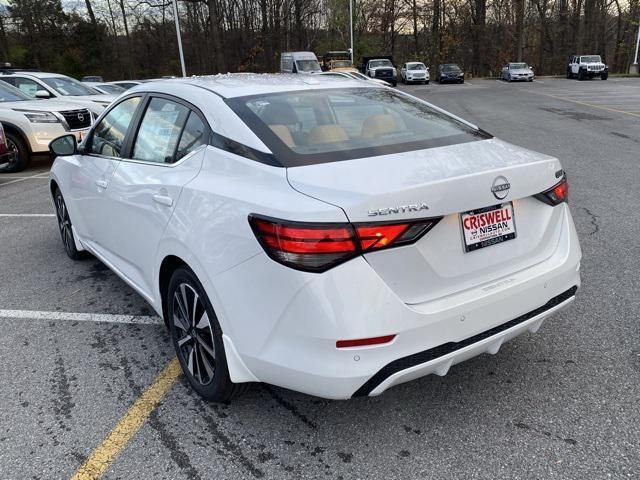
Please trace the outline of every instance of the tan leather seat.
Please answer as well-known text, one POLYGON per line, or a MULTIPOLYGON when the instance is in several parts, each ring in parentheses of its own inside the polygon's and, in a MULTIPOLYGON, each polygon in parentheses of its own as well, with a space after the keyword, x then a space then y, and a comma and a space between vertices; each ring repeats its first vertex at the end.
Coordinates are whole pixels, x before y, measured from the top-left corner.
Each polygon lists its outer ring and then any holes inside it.
POLYGON ((269 127, 280 139, 287 147, 291 148, 296 146, 296 144, 289 129, 286 125, 269 125, 269 127))
POLYGON ((367 117, 363 123, 361 132, 361 136, 365 138, 370 138, 394 132, 398 130, 396 122, 393 116, 389 114, 378 114, 367 117))
POLYGON ((345 141, 349 139, 349 138, 346 132, 340 125, 334 124, 329 124, 325 125, 320 125, 313 128, 309 134, 309 145, 315 145, 338 142, 345 141))

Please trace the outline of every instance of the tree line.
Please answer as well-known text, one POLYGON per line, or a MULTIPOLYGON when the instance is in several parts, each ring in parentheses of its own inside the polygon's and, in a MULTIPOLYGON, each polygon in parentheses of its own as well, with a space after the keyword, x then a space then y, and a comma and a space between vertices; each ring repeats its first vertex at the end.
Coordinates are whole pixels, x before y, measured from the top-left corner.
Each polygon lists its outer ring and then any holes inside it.
MULTIPOLYGON (((613 72, 625 72, 632 61, 640 15, 640 0, 354 0, 354 36, 356 60, 363 55, 392 54, 397 64, 411 60, 423 61, 432 68, 439 63, 457 62, 475 76, 495 75, 506 61, 524 61, 534 67, 537 75, 564 73, 571 54, 601 54, 613 72)), ((8 5, 0 7, 0 62, 9 62, 13 65, 63 73, 73 76, 102 75, 105 79, 146 78, 180 74, 172 0, 81 0, 70 5, 59 0, 9 0, 8 5)), ((277 71, 280 51, 310 50, 320 55, 329 50, 346 50, 349 46, 349 0, 179 0, 179 17, 188 75, 243 71, 262 72, 277 71)))

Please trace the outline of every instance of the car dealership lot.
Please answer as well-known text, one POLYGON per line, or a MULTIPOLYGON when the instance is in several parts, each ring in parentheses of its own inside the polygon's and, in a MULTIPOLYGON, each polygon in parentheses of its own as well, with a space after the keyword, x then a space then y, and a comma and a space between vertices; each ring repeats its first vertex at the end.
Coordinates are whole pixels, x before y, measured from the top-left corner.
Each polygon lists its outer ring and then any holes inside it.
MULTIPOLYGON (((640 265, 637 236, 640 204, 638 154, 640 147, 640 80, 613 78, 605 82, 546 79, 522 85, 483 79, 460 85, 414 85, 405 89, 475 123, 504 140, 559 157, 571 180, 570 203, 583 248, 583 286, 574 305, 545 323, 537 335, 526 335, 503 346, 497 356, 484 355, 452 368, 446 377, 431 376, 391 389, 382 396, 341 402, 318 399, 275 387, 259 386, 229 405, 207 405, 178 380, 137 433, 122 448, 100 447, 103 455, 119 454, 103 478, 550 478, 633 478, 640 467, 640 385, 640 335, 637 275, 640 265)), ((0 478, 69 478, 118 424, 124 433, 132 433, 135 418, 123 416, 174 356, 163 327, 143 300, 96 259, 73 263, 64 255, 47 190, 47 162, 37 162, 19 175, 0 175, 0 339, 0 402, 4 409, 0 421, 0 478), (78 316, 71 313, 96 314, 100 316, 78 316)))

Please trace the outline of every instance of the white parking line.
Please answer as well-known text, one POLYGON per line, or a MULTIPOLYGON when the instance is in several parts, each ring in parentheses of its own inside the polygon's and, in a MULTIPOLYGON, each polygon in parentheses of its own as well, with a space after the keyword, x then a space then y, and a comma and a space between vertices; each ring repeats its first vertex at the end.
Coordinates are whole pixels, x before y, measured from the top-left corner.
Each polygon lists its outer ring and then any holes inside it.
POLYGON ((144 325, 160 325, 164 323, 160 317, 152 316, 121 315, 113 314, 81 313, 69 312, 37 311, 23 310, 8 310, 0 309, 0 318, 52 321, 74 321, 104 323, 133 324, 144 325))
POLYGON ((0 187, 24 181, 31 179, 47 179, 48 177, 48 172, 41 172, 35 175, 25 177, 21 177, 17 179, 8 182, 0 183, 0 187), (39 175, 42 175, 47 174, 46 178, 39 175))
POLYGON ((0 217, 55 217, 55 214, 8 214, 0 213, 0 217))

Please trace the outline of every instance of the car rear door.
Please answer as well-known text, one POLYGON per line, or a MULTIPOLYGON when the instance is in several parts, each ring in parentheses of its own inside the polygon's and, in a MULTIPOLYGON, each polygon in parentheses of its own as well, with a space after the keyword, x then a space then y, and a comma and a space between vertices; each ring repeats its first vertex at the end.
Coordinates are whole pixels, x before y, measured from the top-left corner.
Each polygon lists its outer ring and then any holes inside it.
POLYGON ((183 186, 198 174, 204 157, 204 145, 208 144, 209 128, 201 113, 195 108, 181 100, 165 95, 153 94, 146 99, 124 158, 120 161, 107 190, 108 208, 101 237, 110 258, 114 259, 122 273, 142 290, 151 293, 153 289, 152 281, 155 257, 159 242, 178 201, 183 186))

